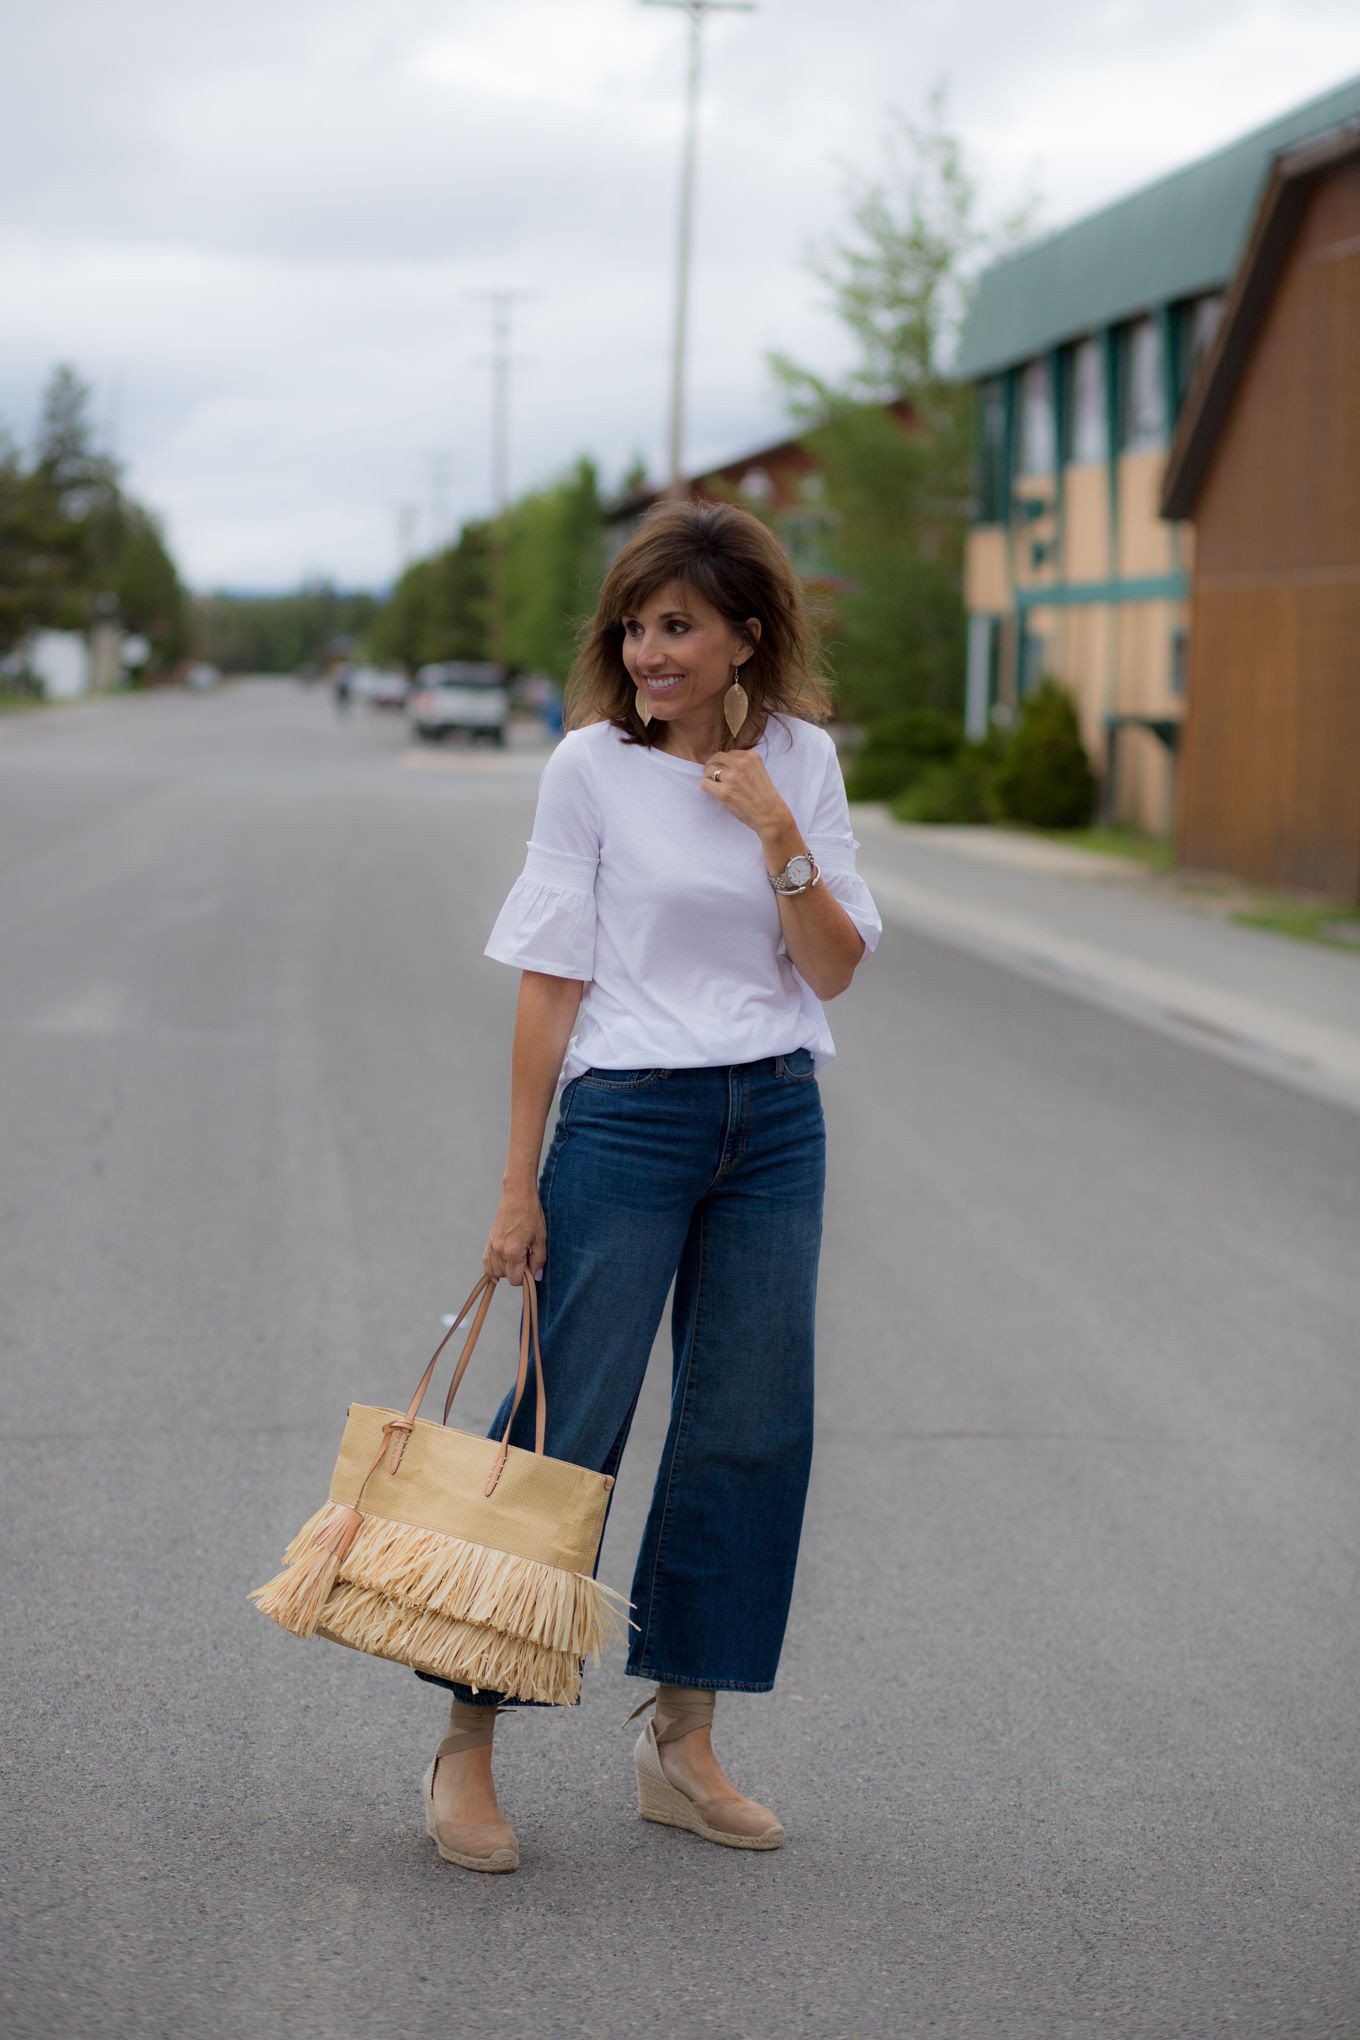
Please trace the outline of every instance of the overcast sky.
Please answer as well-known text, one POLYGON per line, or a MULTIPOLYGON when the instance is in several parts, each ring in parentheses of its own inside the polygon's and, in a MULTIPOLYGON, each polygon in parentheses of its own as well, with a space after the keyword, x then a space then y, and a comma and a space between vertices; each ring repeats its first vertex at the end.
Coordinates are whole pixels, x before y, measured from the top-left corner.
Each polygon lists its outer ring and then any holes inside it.
MULTIPOLYGON (((419 506, 418 539, 489 507, 488 310, 472 293, 493 284, 533 290, 516 311, 511 484, 516 493, 589 451, 612 483, 636 452, 658 470, 663 461, 686 22, 679 13, 626 0, 50 0, 0 0, 0 422, 27 440, 49 365, 70 359, 97 389, 98 414, 136 493, 162 512, 180 565, 196 586, 287 587, 322 571, 348 585, 382 586, 397 564, 400 505, 419 506), (433 455, 446 457, 448 486, 432 488, 433 455)), ((707 24, 687 451, 695 467, 779 436, 784 418, 764 361, 771 347, 833 369, 844 353, 802 256, 843 210, 842 162, 874 169, 887 107, 919 114, 940 77, 991 214, 1037 189, 1043 225, 1056 226, 1341 81, 1360 68, 1355 0, 1006 0, 909 7, 886 0, 766 0, 757 13, 713 17, 707 24)))

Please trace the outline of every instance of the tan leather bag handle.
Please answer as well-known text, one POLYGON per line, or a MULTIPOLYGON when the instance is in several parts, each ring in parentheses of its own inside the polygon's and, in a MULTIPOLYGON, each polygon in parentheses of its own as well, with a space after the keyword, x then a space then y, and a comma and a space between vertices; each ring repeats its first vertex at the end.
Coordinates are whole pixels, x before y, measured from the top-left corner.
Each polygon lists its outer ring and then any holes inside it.
MULTIPOLYGON (((384 1427, 384 1445, 374 1463, 375 1470, 386 1448, 386 1438, 391 1437, 390 1473, 398 1471, 405 1446, 430 1387, 434 1371, 442 1352, 475 1304, 477 1309, 446 1397, 442 1421, 447 1422, 454 1400, 485 1321, 499 1278, 485 1274, 474 1286, 431 1357, 403 1417, 391 1419, 384 1427)), ((546 1423, 546 1395, 537 1318, 537 1287, 527 1268, 521 1286, 523 1292, 519 1355, 514 1399, 486 1493, 492 1493, 508 1456, 510 1431, 527 1387, 529 1350, 532 1342, 536 1381, 535 1452, 542 1457, 545 1447, 546 1423)))
MULTIPOLYGON (((316 1542, 342 1562, 362 1524, 361 1504, 369 1481, 390 1449, 389 1472, 397 1472, 442 1351, 475 1303, 478 1307, 445 1402, 445 1421, 484 1322, 498 1278, 485 1274, 476 1284, 432 1355, 404 1416, 390 1418, 383 1424, 381 1445, 363 1479, 354 1503, 339 1511, 317 1536, 316 1542)), ((508 1460, 510 1432, 527 1386, 529 1347, 532 1340, 536 1377, 536 1455, 544 1455, 546 1420, 546 1396, 538 1332, 536 1284, 527 1266, 522 1279, 522 1314, 518 1365, 513 1405, 483 1493, 491 1496, 508 1460)))

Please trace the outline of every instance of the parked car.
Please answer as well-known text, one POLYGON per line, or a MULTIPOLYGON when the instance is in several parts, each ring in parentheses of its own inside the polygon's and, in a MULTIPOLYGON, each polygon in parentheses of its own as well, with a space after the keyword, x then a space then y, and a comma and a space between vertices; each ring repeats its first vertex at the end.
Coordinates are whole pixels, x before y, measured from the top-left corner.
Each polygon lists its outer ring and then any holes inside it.
POLYGON ((363 689, 364 697, 372 707, 387 710, 399 710, 406 708, 409 692, 409 683, 402 674, 384 670, 371 670, 366 674, 363 689))
POLYGON ((510 698, 501 668, 493 662, 454 661, 423 666, 417 672, 409 695, 408 710, 413 730, 424 741, 438 741, 452 732, 462 732, 471 739, 504 745, 510 698))

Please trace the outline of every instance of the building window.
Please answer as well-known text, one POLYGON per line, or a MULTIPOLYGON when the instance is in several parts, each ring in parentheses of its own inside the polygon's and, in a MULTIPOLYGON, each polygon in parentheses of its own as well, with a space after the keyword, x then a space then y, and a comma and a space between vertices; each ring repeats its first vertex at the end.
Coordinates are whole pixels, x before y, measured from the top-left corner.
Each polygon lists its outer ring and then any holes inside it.
POLYGON ((1223 293, 1212 293, 1198 298, 1183 300, 1171 307, 1168 320, 1173 352, 1175 410, 1178 417, 1199 365, 1212 346, 1222 315, 1223 293))
POLYGON ((1047 671, 1047 646, 1043 636, 1022 623, 1017 677, 1019 698, 1023 698, 1037 687, 1047 671))
POLYGON ((1189 642, 1187 630, 1179 628, 1173 632, 1169 684, 1171 696, 1182 699, 1186 696, 1188 650, 1189 642))
POLYGON ((1190 317, 1190 350, 1189 365, 1191 376, 1212 345, 1221 322, 1224 300, 1221 291, 1195 300, 1190 317))
POLYGON ((979 741, 986 735, 995 701, 999 667, 1000 619, 983 613, 974 613, 968 617, 965 698, 965 734, 970 741, 979 741))
POLYGON ((1166 396, 1163 370, 1161 329, 1157 320, 1145 317, 1129 329, 1125 350, 1121 413, 1120 446, 1128 452, 1162 447, 1166 436, 1166 396))
POLYGON ((1074 464, 1088 464, 1103 461, 1107 456, 1103 355, 1100 341, 1093 336, 1080 342, 1074 354, 1071 438, 1071 459, 1074 464))
POLYGON ((1003 523, 1007 514, 1006 437, 1006 412, 1004 386, 998 378, 980 384, 978 393, 977 475, 978 521, 985 523, 1003 523))
POLYGON ((1020 396, 1020 443, 1018 469, 1022 475, 1052 474, 1055 460, 1053 396, 1050 363, 1046 357, 1027 363, 1022 373, 1020 396))
POLYGON ((786 506, 776 522, 796 570, 804 579, 827 578, 833 571, 830 554, 830 536, 836 520, 825 498, 825 477, 816 470, 804 473, 796 482, 796 500, 786 506))
POLYGON ((767 471, 758 465, 745 471, 738 486, 740 494, 756 503, 769 504, 775 493, 773 480, 767 471))

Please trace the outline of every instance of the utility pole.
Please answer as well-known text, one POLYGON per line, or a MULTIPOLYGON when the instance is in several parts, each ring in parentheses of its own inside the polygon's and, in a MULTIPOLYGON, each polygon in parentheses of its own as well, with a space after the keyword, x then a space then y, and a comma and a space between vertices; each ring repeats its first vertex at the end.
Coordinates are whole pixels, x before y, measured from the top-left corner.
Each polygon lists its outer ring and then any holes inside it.
POLYGON ((417 504, 406 502, 396 506, 397 546, 397 577, 403 573, 416 555, 419 508, 417 504))
POLYGON ((536 295, 531 289, 498 287, 473 291, 469 294, 490 303, 493 349, 487 359, 492 371, 492 422, 491 445, 492 513, 499 521, 509 503, 509 421, 510 371, 513 361, 510 345, 511 310, 515 301, 536 295))
POLYGON ((689 56, 681 181, 669 444, 669 494, 683 496, 683 443, 685 375, 698 105, 700 93, 701 33, 703 21, 709 13, 756 11, 756 0, 641 0, 641 4, 676 8, 688 15, 690 24, 689 56))
POLYGON ((490 565, 491 598, 490 649, 493 661, 505 666, 506 550, 505 514, 510 500, 509 466, 510 372, 513 361, 510 342, 511 312, 515 301, 536 295, 531 289, 495 287, 469 293, 490 303, 492 348, 489 360, 492 376, 491 446, 492 519, 490 565))
POLYGON ((450 492, 453 462, 449 451, 437 449, 429 453, 429 552, 434 553, 440 551, 451 542, 450 492))

